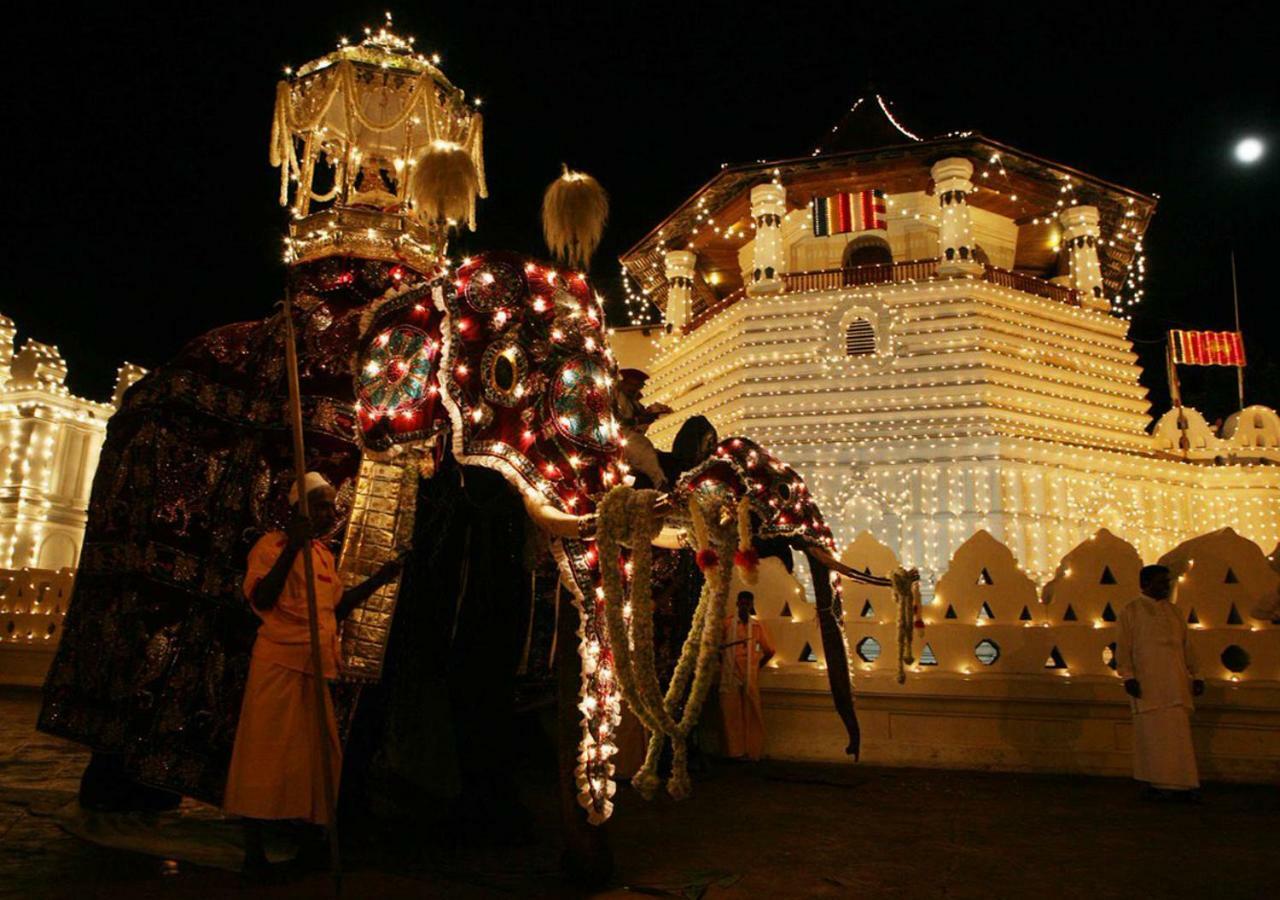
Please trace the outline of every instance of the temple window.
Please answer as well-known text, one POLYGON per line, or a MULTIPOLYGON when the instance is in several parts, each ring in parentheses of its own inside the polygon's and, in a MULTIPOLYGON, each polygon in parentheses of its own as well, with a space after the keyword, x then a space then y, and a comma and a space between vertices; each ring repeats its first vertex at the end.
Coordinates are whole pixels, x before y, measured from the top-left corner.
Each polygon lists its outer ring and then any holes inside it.
POLYGON ((875 330, 871 323, 865 318, 855 318, 847 326, 845 330, 845 354, 850 357, 874 354, 876 349, 875 340, 875 330))

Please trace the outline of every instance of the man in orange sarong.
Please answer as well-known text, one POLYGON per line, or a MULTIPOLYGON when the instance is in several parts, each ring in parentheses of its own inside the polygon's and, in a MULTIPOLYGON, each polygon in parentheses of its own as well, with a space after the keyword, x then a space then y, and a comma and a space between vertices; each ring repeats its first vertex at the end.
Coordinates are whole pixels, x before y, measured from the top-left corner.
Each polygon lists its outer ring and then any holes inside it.
POLYGON ((763 755, 764 725, 758 682, 758 672, 776 652, 762 624, 753 618, 754 596, 745 590, 737 597, 737 614, 724 619, 719 696, 721 716, 722 753, 727 757, 757 760, 763 755))
MULTIPOLYGON (((322 671, 326 681, 336 678, 340 665, 338 622, 399 572, 403 560, 392 560, 363 583, 344 592, 332 551, 313 535, 329 533, 336 520, 335 491, 319 473, 308 472, 305 479, 310 519, 295 514, 286 531, 266 533, 251 550, 243 591, 262 622, 255 641, 222 805, 227 813, 244 817, 246 841, 245 873, 264 876, 269 870, 263 846, 262 820, 299 820, 308 824, 299 858, 324 856, 324 826, 328 824, 324 779, 330 779, 336 796, 342 758, 335 715, 326 689, 324 717, 330 746, 328 774, 323 771, 311 652, 309 616, 303 548, 310 546, 317 604, 322 671)), ((289 498, 296 507, 298 501, 296 484, 289 498)))

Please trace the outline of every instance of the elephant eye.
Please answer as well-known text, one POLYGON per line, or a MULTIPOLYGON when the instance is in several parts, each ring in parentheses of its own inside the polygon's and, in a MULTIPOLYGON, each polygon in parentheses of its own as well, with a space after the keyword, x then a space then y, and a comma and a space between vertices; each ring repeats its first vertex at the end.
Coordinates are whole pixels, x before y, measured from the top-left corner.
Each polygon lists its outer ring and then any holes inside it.
POLYGON ((785 501, 790 500, 792 492, 790 485, 784 482, 778 485, 777 492, 781 499, 785 501))

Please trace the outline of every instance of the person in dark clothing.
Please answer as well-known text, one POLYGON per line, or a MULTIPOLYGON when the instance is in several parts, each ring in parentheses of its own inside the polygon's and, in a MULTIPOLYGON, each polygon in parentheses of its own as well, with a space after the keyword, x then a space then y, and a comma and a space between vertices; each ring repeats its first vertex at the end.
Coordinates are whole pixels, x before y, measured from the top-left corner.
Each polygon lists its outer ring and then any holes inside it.
MULTIPOLYGON (((717 431, 706 417, 699 415, 686 419, 677 433, 670 451, 657 450, 658 462, 666 480, 665 485, 671 487, 684 472, 691 470, 713 453, 719 440, 717 431)), ((635 472, 635 489, 651 489, 656 487, 652 479, 643 472, 635 472)))

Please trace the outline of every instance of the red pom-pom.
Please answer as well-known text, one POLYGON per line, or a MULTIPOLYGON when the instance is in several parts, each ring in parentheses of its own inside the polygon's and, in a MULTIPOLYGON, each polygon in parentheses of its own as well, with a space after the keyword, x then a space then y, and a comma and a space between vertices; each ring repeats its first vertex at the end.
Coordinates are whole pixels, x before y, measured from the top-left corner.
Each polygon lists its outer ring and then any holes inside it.
POLYGON ((735 565, 744 570, 755 570, 759 564, 759 556, 757 551, 753 548, 735 550, 734 559, 735 565))
POLYGON ((921 630, 925 629, 925 623, 922 618, 917 618, 914 623, 914 628, 921 630))
POLYGON ((718 556, 715 549, 707 548, 699 551, 696 555, 696 562, 698 566, 702 571, 707 572, 715 568, 719 564, 718 556))

